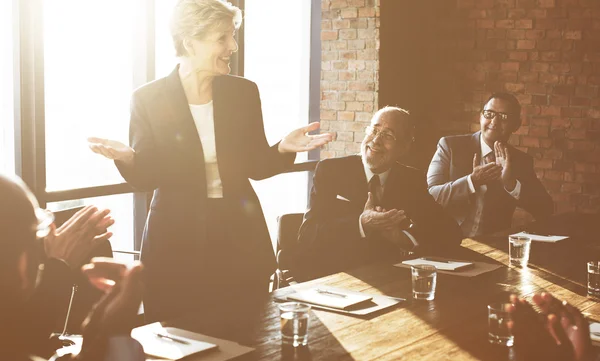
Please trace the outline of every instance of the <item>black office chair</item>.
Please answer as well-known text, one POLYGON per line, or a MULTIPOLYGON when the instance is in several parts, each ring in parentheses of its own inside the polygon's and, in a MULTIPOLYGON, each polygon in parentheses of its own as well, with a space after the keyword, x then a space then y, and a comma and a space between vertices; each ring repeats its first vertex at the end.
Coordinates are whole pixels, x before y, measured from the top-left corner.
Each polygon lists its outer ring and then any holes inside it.
POLYGON ((295 283, 293 276, 290 270, 294 262, 295 252, 295 247, 297 244, 298 232, 303 220, 303 213, 290 213, 278 217, 277 259, 278 267, 275 274, 274 281, 273 290, 288 286, 295 283))

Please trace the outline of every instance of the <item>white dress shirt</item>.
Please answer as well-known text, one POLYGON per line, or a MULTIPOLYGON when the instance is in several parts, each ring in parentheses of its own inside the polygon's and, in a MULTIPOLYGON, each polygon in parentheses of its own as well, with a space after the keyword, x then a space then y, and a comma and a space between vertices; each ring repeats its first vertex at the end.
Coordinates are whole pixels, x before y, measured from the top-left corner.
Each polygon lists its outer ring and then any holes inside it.
MULTIPOLYGON (((385 172, 378 174, 380 181, 381 190, 380 194, 384 195, 385 184, 391 170, 391 168, 385 172)), ((364 167, 367 183, 368 184, 373 176, 375 175, 368 167, 364 167)), ((403 233, 408 237, 415 247, 418 246, 418 242, 416 240, 408 231, 404 230, 403 233)), ((364 231, 360 215, 359 218, 359 227, 361 238, 366 238, 366 235, 364 231)))
POLYGON ((207 194, 208 198, 223 198, 223 189, 218 167, 216 149, 214 126, 214 121, 213 102, 211 101, 208 103, 199 105, 189 104, 190 110, 200 138, 204 155, 206 172, 207 190, 207 194))
MULTIPOLYGON (((484 196, 487 190, 487 185, 481 185, 477 190, 474 185, 470 174, 467 178, 470 193, 475 195, 475 205, 474 212, 464 221, 468 223, 466 228, 470 230, 466 236, 472 236, 477 235, 481 225, 481 219, 483 212, 484 200, 484 196)), ((480 165, 485 165, 486 163, 485 159, 488 154, 495 152, 484 142, 482 135, 480 138, 481 156, 480 165)), ((521 184, 517 179, 515 188, 511 191, 505 190, 514 198, 518 200, 520 198, 521 184)), ((464 225, 460 226, 465 229, 464 225)))

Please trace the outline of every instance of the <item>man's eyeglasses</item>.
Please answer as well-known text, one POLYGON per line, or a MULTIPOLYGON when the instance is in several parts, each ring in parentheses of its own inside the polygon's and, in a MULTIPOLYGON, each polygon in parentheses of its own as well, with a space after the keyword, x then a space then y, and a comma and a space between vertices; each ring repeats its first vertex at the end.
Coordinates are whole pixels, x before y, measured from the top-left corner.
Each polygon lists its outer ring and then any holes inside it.
POLYGON ((483 109, 482 112, 483 117, 488 120, 492 120, 494 117, 498 117, 501 121, 505 121, 508 120, 511 115, 506 113, 493 111, 494 110, 487 110, 483 109))
POLYGON ((389 143, 395 142, 397 139, 396 137, 391 131, 384 129, 383 130, 372 126, 367 126, 365 131, 367 135, 371 136, 371 137, 375 138, 379 136, 384 142, 389 143))

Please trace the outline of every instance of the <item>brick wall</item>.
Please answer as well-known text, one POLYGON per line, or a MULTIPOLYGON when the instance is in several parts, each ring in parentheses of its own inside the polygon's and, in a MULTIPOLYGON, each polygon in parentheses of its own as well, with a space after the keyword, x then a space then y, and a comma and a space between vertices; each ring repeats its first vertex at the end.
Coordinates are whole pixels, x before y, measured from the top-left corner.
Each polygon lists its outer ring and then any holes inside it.
POLYGON ((416 166, 426 169, 438 139, 444 135, 467 133, 479 130, 479 112, 486 98, 494 91, 506 91, 514 93, 523 105, 522 126, 511 140, 512 144, 533 156, 537 174, 551 194, 555 202, 555 212, 560 213, 571 211, 596 212, 600 210, 600 0, 381 0, 379 105, 396 104, 407 107, 418 119, 416 166))
POLYGON ((337 132, 337 140, 329 144, 321 153, 321 158, 326 158, 358 153, 360 149, 360 143, 364 135, 364 130, 378 104, 379 39, 379 0, 322 0, 321 42, 322 46, 320 116, 322 129, 337 132))
POLYGON ((346 155, 358 152, 364 128, 374 110, 384 105, 397 105, 410 109, 418 121, 413 165, 426 169, 440 136, 467 133, 478 130, 479 111, 485 99, 495 90, 515 93, 523 105, 522 126, 511 140, 512 144, 534 157, 536 173, 554 198, 556 213, 572 211, 600 212, 600 0, 322 0, 322 38, 321 109, 322 128, 338 132, 338 139, 320 153, 323 158, 346 155))
POLYGON ((441 22, 439 34, 446 34, 437 41, 437 48, 452 54, 451 60, 442 68, 454 75, 457 98, 449 108, 458 110, 458 116, 447 122, 438 117, 436 123, 440 129, 452 133, 479 130, 478 113, 485 98, 493 91, 507 91, 517 95, 523 107, 521 127, 511 139, 512 144, 533 156, 536 173, 553 196, 557 213, 570 211, 599 212, 600 205, 600 0, 457 0, 446 21, 441 22))

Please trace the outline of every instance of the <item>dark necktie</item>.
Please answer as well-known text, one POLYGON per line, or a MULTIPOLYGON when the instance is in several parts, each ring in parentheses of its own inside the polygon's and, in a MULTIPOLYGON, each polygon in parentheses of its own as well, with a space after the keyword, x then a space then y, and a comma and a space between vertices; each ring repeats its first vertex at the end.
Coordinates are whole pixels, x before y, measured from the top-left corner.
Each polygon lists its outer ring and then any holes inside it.
POLYGON ((381 205, 382 191, 381 186, 380 179, 378 175, 374 175, 369 182, 368 186, 369 192, 371 192, 372 199, 374 203, 376 206, 381 205))
POLYGON ((495 153, 492 151, 488 153, 488 154, 484 156, 484 163, 486 164, 491 163, 495 163, 495 153))
MULTIPOLYGON (((496 181, 492 182, 487 183, 487 190, 486 195, 484 199, 484 202, 490 202, 493 204, 494 201, 490 201, 489 198, 492 197, 498 196, 498 191, 499 191, 504 187, 501 187, 501 183, 496 181)), ((492 151, 485 155, 484 159, 484 163, 487 164, 492 163, 496 163, 495 151, 492 151)))

